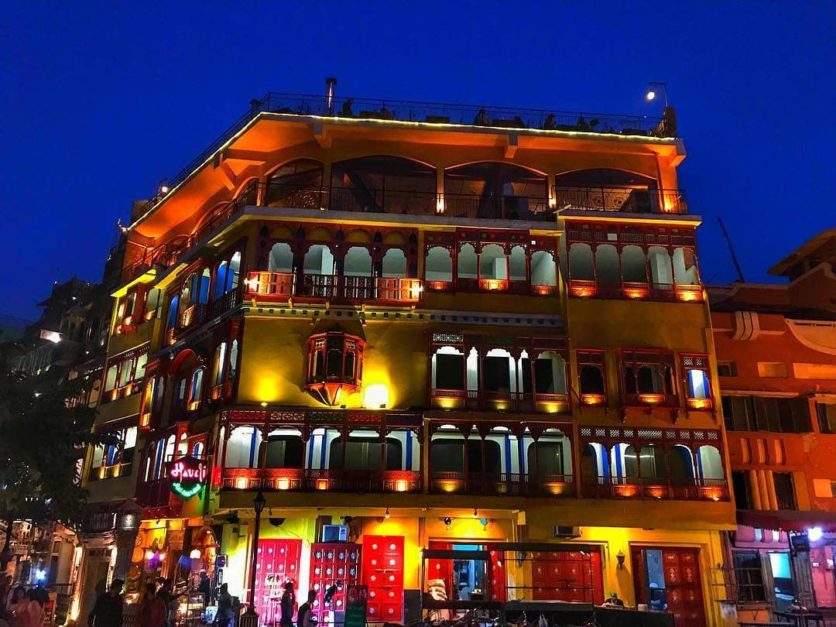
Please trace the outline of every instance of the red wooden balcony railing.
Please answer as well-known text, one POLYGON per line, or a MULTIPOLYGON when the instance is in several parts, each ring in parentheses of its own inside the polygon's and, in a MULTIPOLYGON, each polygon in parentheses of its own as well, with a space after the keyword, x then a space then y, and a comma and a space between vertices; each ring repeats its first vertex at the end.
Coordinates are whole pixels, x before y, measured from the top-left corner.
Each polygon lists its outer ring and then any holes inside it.
POLYGON ((571 475, 534 475, 515 473, 475 473, 448 471, 430 471, 430 491, 434 493, 447 493, 505 495, 549 496, 574 495, 573 479, 571 475))
POLYGON ((265 301, 285 301, 294 295, 328 299, 340 299, 352 301, 374 300, 393 303, 418 303, 423 290, 420 279, 412 278, 323 275, 302 275, 301 284, 294 273, 260 271, 250 273, 245 281, 248 296, 265 301))
POLYGON ((562 405, 568 410, 569 396, 564 393, 540 393, 501 391, 477 390, 467 390, 443 388, 432 388, 430 392, 431 399, 438 405, 444 407, 453 406, 470 409, 494 409, 524 411, 536 411, 544 405, 548 405, 545 409, 554 414, 562 405))
POLYGON ((584 498, 624 498, 725 501, 729 500, 728 486, 725 479, 696 479, 689 481, 677 481, 661 478, 619 477, 584 478, 582 489, 584 498))
POLYGON ((568 289, 570 296, 584 298, 621 299, 663 301, 699 302, 703 300, 702 286, 698 285, 624 281, 620 282, 580 279, 569 279, 568 284, 568 289))
POLYGON ((358 470, 336 469, 291 469, 285 468, 239 469, 225 468, 223 472, 222 483, 224 489, 252 490, 257 489, 287 491, 326 491, 371 493, 384 492, 421 492, 421 472, 404 470, 358 470))

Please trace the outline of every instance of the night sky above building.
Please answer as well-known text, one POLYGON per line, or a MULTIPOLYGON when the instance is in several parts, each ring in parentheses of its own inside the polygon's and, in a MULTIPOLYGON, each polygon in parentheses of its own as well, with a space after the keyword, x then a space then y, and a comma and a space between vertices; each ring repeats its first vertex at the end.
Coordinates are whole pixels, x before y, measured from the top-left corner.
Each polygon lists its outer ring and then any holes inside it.
POLYGON ((835 225, 836 204, 832 198, 836 43, 836 3, 615 3, 564 3, 424 2, 345 2, 214 4, 180 2, 150 7, 143 3, 4 4, 0 52, 1 210, 5 223, 0 233, 0 253, 7 277, 0 294, 0 313, 36 318, 36 303, 48 294, 51 282, 76 276, 98 281, 108 249, 116 242, 116 218, 127 221, 132 200, 151 196, 159 182, 175 174, 267 91, 322 93, 325 76, 337 76, 339 95, 613 113, 659 115, 662 103, 643 100, 648 81, 667 81, 670 102, 676 109, 688 156, 679 172, 692 211, 705 218, 700 233, 702 275, 706 284, 734 280, 735 273, 716 218, 724 217, 748 281, 767 281, 767 268, 815 233, 835 225))

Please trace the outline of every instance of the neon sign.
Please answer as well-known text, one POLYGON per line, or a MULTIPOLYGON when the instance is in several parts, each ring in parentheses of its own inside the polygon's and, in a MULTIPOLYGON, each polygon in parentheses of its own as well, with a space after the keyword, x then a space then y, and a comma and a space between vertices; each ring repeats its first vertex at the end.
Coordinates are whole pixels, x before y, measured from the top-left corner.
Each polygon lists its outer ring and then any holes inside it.
POLYGON ((202 489, 206 483, 206 479, 208 474, 208 468, 206 462, 191 456, 186 456, 167 463, 167 475, 170 480, 170 487, 172 492, 184 499, 188 499, 198 494, 202 489))

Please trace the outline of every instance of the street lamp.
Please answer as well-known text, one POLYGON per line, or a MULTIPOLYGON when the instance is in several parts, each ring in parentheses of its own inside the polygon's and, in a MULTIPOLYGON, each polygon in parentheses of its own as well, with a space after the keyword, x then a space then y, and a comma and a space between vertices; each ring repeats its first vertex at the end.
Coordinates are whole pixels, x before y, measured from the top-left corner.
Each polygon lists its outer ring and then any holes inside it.
POLYGON ((260 528, 260 519, 266 503, 266 500, 260 487, 253 501, 253 505, 255 513, 255 523, 251 555, 249 599, 249 607, 243 618, 247 622, 241 621, 245 625, 257 625, 257 614, 255 608, 255 590, 257 574, 258 548, 260 528))
POLYGON ((667 86, 666 82, 649 82, 647 91, 645 97, 648 102, 653 101, 662 94, 664 100, 664 106, 668 108, 668 103, 667 86))

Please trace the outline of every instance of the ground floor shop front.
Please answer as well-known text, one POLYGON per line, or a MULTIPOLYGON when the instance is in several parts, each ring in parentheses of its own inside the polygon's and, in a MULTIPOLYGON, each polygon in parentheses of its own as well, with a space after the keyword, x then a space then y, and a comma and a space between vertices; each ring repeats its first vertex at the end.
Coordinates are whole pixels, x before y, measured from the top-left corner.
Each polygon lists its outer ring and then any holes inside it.
MULTIPOLYGON (((439 600, 506 604, 517 601, 567 601, 599 605, 613 592, 629 606, 673 612, 678 627, 695 627, 724 624, 719 605, 725 598, 725 572, 720 530, 715 530, 555 525, 540 515, 528 515, 523 511, 475 511, 453 515, 440 510, 389 510, 373 516, 361 510, 319 508, 315 510, 266 510, 262 515, 255 567, 255 602, 262 624, 277 624, 282 591, 287 580, 295 583, 298 604, 302 603, 309 588, 319 591, 315 611, 321 622, 343 622, 348 588, 355 583, 367 587, 367 621, 407 623, 419 620, 428 606, 439 600), (336 589, 326 604, 324 592, 334 585, 336 589)), ((250 598, 249 584, 253 559, 254 515, 240 510, 216 527, 219 541, 216 580, 228 584, 231 593, 246 603, 250 598)), ((437 619, 452 617, 441 612, 437 619)))

